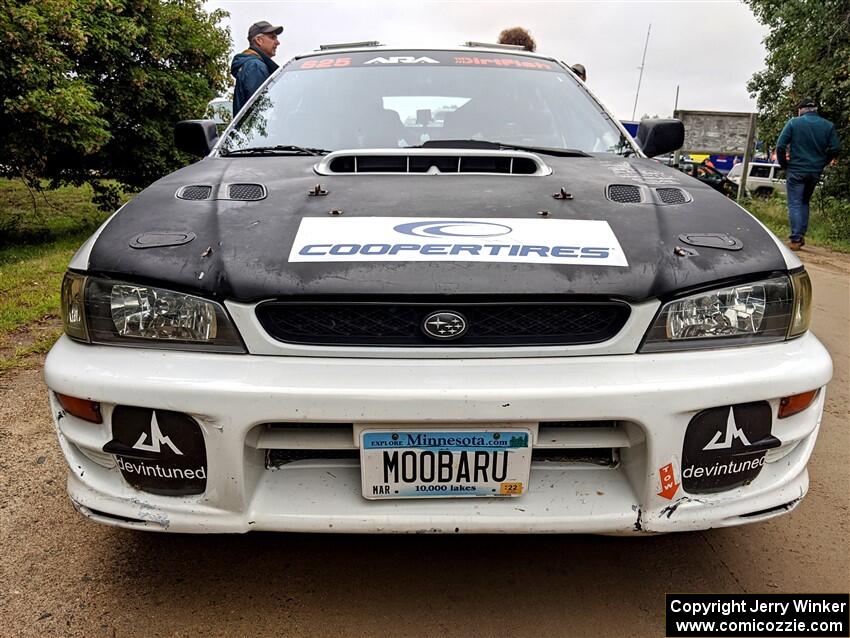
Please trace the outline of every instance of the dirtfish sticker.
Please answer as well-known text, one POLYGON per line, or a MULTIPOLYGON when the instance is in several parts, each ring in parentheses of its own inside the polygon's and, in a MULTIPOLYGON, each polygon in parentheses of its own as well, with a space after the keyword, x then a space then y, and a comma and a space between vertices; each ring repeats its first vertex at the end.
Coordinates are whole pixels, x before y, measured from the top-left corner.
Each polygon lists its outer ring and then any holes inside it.
POLYGON ((607 222, 599 220, 569 220, 494 218, 454 218, 367 217, 363 218, 308 218, 302 219, 289 256, 289 262, 449 262, 454 261, 589 265, 628 267, 628 262, 614 233, 607 222))

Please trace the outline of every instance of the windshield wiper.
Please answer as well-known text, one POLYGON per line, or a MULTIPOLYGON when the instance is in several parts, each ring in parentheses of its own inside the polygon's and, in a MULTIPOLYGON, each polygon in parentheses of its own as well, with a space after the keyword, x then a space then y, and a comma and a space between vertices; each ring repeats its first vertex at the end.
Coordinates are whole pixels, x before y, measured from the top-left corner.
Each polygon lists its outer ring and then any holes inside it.
POLYGON ((306 155, 315 156, 324 155, 332 151, 322 149, 307 147, 303 147, 292 145, 276 145, 274 146, 261 146, 221 151, 220 155, 225 157, 250 155, 255 156, 296 155, 306 155))
POLYGON ((418 146, 414 146, 409 148, 459 148, 482 149, 513 150, 518 150, 562 157, 590 157, 586 152, 576 149, 570 149, 517 145, 495 141, 468 139, 458 139, 456 140, 430 140, 418 146))

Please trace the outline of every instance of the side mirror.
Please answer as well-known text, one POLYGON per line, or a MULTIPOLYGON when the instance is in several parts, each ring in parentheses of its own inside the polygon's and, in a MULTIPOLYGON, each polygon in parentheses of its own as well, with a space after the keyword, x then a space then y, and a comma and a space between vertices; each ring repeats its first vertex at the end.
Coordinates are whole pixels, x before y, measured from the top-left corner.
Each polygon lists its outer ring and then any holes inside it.
POLYGON ((174 130, 174 142, 178 149, 192 155, 204 157, 210 153, 216 142, 218 137, 217 127, 213 120, 188 120, 177 123, 174 130))
POLYGON ((682 147, 684 143, 684 126, 681 120, 674 119, 641 120, 637 133, 636 140, 645 154, 650 157, 672 152, 682 147))

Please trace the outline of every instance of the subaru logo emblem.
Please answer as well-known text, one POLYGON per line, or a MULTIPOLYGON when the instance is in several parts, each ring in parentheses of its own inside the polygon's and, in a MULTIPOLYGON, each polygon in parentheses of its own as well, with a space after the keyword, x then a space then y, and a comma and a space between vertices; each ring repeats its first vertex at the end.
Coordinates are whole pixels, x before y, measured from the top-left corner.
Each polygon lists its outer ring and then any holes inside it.
POLYGON ((437 311, 426 316, 422 323, 422 329, 425 334, 430 337, 437 340, 451 340, 459 338, 465 334, 468 328, 468 323, 464 316, 459 313, 451 311, 437 311))

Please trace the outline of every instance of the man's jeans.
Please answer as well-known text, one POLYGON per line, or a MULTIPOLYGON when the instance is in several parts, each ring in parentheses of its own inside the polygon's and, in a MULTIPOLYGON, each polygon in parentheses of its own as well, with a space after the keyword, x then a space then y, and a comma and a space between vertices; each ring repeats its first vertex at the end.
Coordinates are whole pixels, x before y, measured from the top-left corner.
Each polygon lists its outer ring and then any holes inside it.
POLYGON ((809 173, 798 173, 788 171, 786 185, 788 213, 790 228, 790 240, 794 242, 800 242, 807 230, 809 217, 809 203, 820 176, 819 174, 809 173))

